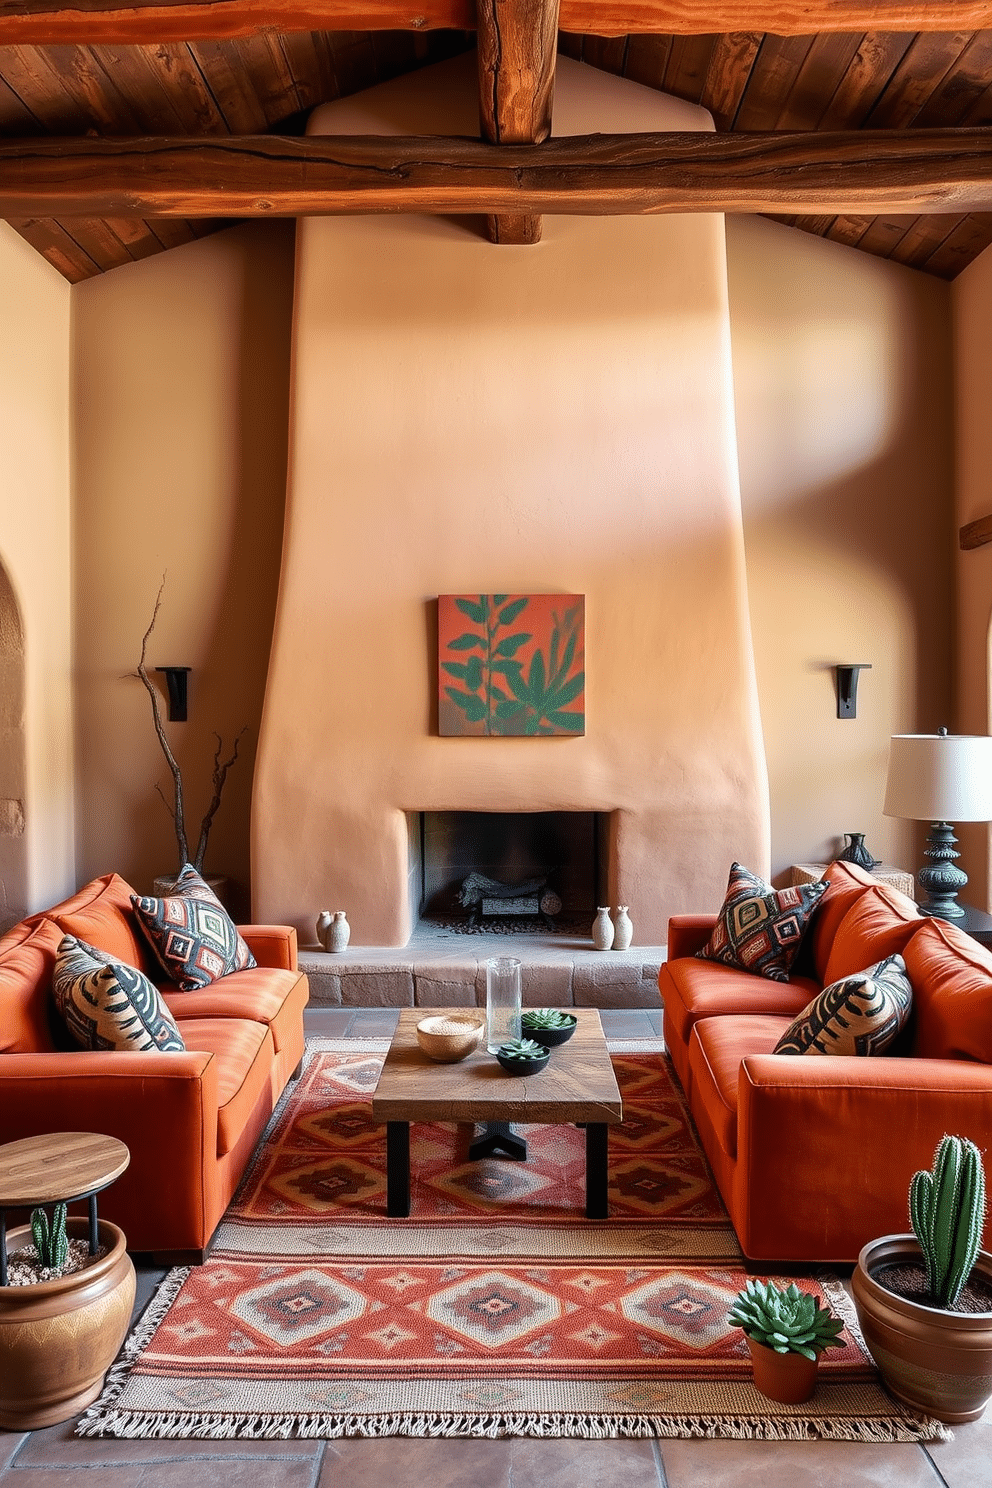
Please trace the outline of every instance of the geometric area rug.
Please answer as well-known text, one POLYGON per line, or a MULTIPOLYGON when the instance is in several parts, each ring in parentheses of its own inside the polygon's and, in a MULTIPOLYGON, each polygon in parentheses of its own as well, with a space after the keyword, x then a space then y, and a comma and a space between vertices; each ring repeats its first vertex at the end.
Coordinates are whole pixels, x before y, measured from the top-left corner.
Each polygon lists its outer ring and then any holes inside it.
POLYGON ((409 1219, 385 1218, 385 1129, 371 1119, 370 1101, 387 1043, 310 1039, 304 1072, 283 1098, 204 1265, 170 1271, 111 1372, 102 1396, 82 1417, 77 1435, 147 1438, 333 1438, 343 1436, 821 1438, 883 1442, 947 1439, 947 1428, 909 1412, 887 1395, 857 1333, 852 1306, 836 1279, 810 1276, 802 1281, 845 1317, 845 1345, 823 1355, 813 1401, 801 1406, 775 1405, 754 1389, 744 1337, 726 1321, 729 1306, 747 1273, 661 1044, 610 1044, 625 1117, 609 1134, 610 1219, 588 1222, 584 1209, 585 1134, 574 1127, 527 1125, 528 1161, 467 1160, 470 1125, 414 1125, 411 1129, 411 1210, 409 1219))

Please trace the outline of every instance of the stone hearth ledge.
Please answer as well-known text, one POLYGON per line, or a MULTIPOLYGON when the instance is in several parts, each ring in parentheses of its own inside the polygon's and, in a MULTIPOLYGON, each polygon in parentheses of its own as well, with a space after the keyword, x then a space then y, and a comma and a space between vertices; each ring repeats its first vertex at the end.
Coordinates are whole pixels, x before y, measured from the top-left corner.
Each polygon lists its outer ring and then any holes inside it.
POLYGON ((349 947, 344 953, 330 954, 313 946, 300 948, 299 964, 310 980, 311 1007, 444 1007, 485 1005, 486 962, 491 956, 518 956, 523 963, 522 986, 524 1006, 590 1006, 602 1008, 658 1008, 661 1003, 656 978, 667 951, 665 946, 633 946, 625 952, 594 950, 588 940, 562 936, 481 934, 467 935, 419 928, 404 948, 349 947))

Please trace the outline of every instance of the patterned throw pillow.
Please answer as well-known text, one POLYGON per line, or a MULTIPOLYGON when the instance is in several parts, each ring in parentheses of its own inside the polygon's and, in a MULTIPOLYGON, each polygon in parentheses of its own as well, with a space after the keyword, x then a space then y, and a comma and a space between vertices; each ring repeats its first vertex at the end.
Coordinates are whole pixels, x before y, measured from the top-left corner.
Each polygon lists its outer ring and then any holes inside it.
POLYGON ((777 891, 736 861, 731 868, 727 893, 716 924, 706 946, 695 954, 700 958, 715 961, 777 981, 786 981, 814 909, 829 885, 823 880, 777 891))
POLYGON ((895 953, 863 971, 838 981, 824 989, 797 1017, 779 1040, 773 1052, 781 1054, 821 1054, 864 1055, 881 1054, 890 1047, 907 1022, 912 1006, 912 989, 902 956, 895 953))
POLYGON ((173 895, 163 899, 133 896, 131 901, 142 929, 165 972, 183 991, 195 991, 232 972, 253 967, 257 964, 249 948, 217 897, 193 867, 187 863, 177 878, 173 895))
POLYGON ((53 978, 53 992, 56 1004, 74 1040, 86 1050, 182 1051, 186 1046, 156 987, 139 970, 67 934, 59 941, 53 978))

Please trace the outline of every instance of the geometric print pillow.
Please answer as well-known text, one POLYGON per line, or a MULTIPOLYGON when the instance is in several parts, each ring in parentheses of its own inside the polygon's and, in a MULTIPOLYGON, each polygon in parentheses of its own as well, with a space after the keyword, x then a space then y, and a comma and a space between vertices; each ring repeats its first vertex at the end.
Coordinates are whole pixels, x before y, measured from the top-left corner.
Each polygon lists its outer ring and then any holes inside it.
POLYGON ((69 935, 64 935, 58 947, 53 978, 53 994, 59 1010, 75 1042, 87 1050, 183 1051, 185 1044, 156 987, 140 971, 69 935))
POLYGON ((797 1017, 779 1040, 773 1052, 780 1054, 819 1054, 864 1055, 881 1054, 889 1048, 907 1022, 912 1006, 912 990, 902 955, 895 954, 862 971, 838 981, 824 989, 797 1017))
POLYGON ((183 990, 195 991, 232 972, 253 967, 257 964, 249 948, 217 897, 192 866, 186 864, 177 878, 173 894, 166 898, 132 896, 131 902, 140 924, 167 976, 183 990))
POLYGON ((719 962, 777 981, 786 981, 813 912, 828 886, 824 880, 776 891, 745 867, 735 862, 732 866, 725 900, 707 945, 695 954, 700 958, 719 962))

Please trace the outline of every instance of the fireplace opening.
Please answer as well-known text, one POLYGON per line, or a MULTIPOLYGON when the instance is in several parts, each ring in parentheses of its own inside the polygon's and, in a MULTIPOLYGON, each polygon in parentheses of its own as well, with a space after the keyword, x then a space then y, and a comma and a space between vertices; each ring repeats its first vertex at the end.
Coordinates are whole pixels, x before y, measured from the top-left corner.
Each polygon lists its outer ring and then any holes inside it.
POLYGON ((580 925, 586 930, 596 906, 603 900, 609 813, 553 811, 543 812, 450 812, 419 812, 411 824, 411 843, 420 884, 411 884, 421 920, 455 929, 518 931, 573 931, 580 925))

